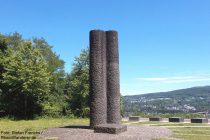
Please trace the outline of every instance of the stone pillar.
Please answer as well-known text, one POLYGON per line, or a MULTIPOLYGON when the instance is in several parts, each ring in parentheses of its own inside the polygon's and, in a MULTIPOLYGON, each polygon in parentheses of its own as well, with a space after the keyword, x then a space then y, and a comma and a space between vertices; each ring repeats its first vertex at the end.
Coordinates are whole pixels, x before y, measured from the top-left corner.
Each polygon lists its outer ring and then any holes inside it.
POLYGON ((100 124, 106 124, 107 120, 107 103, 106 88, 107 84, 106 71, 106 35, 104 31, 98 30, 94 30, 90 31, 90 72, 90 120, 90 126, 93 127, 100 124))
POLYGON ((105 32, 100 30, 91 30, 90 33, 90 127, 94 128, 94 132, 99 133, 109 133, 116 134, 127 131, 127 126, 121 125, 120 104, 120 97, 119 74, 119 65, 118 42, 118 33, 115 31, 109 31, 105 32))
POLYGON ((119 62, 118 43, 118 33, 115 31, 107 31, 106 33, 106 37, 107 43, 106 41, 107 51, 107 123, 119 124, 121 123, 120 106, 120 94, 119 75, 119 62))

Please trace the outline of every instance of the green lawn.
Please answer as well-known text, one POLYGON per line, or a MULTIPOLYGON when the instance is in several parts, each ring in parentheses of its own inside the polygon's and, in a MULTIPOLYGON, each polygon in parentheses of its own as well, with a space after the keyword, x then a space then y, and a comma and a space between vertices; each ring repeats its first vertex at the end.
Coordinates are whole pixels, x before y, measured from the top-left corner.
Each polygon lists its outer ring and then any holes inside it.
MULTIPOLYGON (((39 138, 37 137, 41 134, 42 130, 49 128, 57 127, 75 125, 88 125, 89 123, 89 119, 70 118, 40 118, 42 119, 32 120, 15 120, 4 119, 0 119, 0 139, 9 139, 7 138, 2 138, 5 137, 10 137, 14 136, 19 137, 25 136, 23 137, 30 137, 30 139, 35 138, 39 138)), ((15 138, 10 138, 13 139, 17 139, 15 138)))
POLYGON ((19 131, 40 131, 49 128, 62 126, 75 125, 88 125, 89 123, 89 119, 73 118, 40 118, 42 119, 32 120, 20 120, 16 121, 7 119, 0 119, 0 131, 12 131, 10 130, 19 131))
MULTIPOLYGON (((139 122, 134 124, 137 125, 143 125, 160 126, 167 127, 173 131, 173 133, 172 137, 174 138, 178 138, 184 140, 210 140, 210 125, 208 124, 198 124, 184 123, 180 123, 162 122, 156 122, 146 121, 144 122, 139 122)), ((156 140, 162 140, 162 139, 153 139, 156 140)), ((126 123, 130 123, 128 122, 123 122, 126 123)), ((163 140, 166 140, 164 138, 163 140)))
MULTIPOLYGON (((32 132, 38 131, 42 132, 41 131, 46 129, 48 128, 65 126, 74 125, 89 125, 89 119, 73 118, 40 118, 42 119, 30 120, 16 120, 4 119, 0 119, 0 132, 7 132, 6 131, 10 132, 14 131, 18 132, 34 131, 32 132)), ((178 138, 186 140, 210 140, 210 126, 209 124, 205 124, 177 123, 159 122, 155 122, 145 121, 147 122, 143 122, 135 123, 135 125, 145 125, 160 126, 167 127, 173 131, 175 133, 171 136, 174 138, 178 138)), ((9 134, 0 133, 1 135, 2 136, 7 135, 9 134)), ((165 139, 152 139, 155 140, 167 140, 165 139)), ((122 122, 125 123, 130 123, 128 122, 122 122)))
POLYGON ((201 127, 203 126, 197 127, 191 127, 187 126, 189 127, 175 128, 169 128, 175 133, 172 136, 172 137, 177 138, 183 139, 186 140, 210 140, 210 127, 201 127))

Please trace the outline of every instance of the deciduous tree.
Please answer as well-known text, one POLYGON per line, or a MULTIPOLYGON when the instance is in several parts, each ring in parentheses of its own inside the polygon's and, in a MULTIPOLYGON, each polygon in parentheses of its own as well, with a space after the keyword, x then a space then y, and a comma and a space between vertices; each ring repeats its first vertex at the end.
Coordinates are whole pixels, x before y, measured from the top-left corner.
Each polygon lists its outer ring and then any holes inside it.
POLYGON ((4 110, 11 115, 22 117, 26 116, 25 117, 41 113, 42 102, 46 96, 50 91, 50 74, 47 70, 47 64, 44 60, 39 50, 34 48, 30 41, 23 41, 20 46, 16 46, 16 49, 8 48, 4 53, 0 51, 0 65, 3 65, 4 71, 2 74, 1 85, 7 88, 3 88, 2 102, 4 102, 4 110))

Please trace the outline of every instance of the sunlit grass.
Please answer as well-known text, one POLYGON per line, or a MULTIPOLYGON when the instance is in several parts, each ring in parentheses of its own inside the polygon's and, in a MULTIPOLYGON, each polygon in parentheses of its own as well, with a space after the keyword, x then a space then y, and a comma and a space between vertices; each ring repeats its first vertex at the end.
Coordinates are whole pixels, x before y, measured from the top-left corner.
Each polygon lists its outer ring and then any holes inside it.
MULTIPOLYGON (((38 118, 40 119, 30 120, 18 120, 4 119, 0 119, 0 131, 41 131, 49 128, 66 126, 83 125, 89 125, 89 119, 73 118, 38 118)), ((129 124, 132 125, 143 125, 160 126, 167 127, 171 130, 173 131, 173 135, 170 137, 174 138, 177 138, 185 140, 210 140, 210 125, 208 124, 202 124, 182 123, 161 122, 143 121, 145 122, 138 122, 134 124, 129 124)), ((162 138, 155 138, 151 140, 166 140, 168 139, 162 138)), ((125 121, 123 123, 132 123, 134 122, 125 121)))
MULTIPOLYGON (((88 125, 89 123, 89 119, 73 118, 38 118, 40 119, 32 120, 18 120, 4 119, 0 119, 0 134, 1 138, 0 139, 3 137, 9 137, 15 136, 22 137, 30 137, 31 140, 33 136, 35 139, 39 138, 39 137, 43 130, 50 128, 57 127, 67 126, 84 125, 88 125), (19 132, 22 134, 13 134, 13 132, 19 132), (38 134, 31 134, 30 132, 35 133, 33 132, 38 132, 38 134)), ((5 138, 7 139, 9 138, 5 138)), ((51 137, 50 139, 52 139, 51 137)))
MULTIPOLYGON (((122 122, 127 124, 132 123, 129 125, 142 125, 159 126, 166 127, 173 131, 173 135, 170 137, 175 138, 176 138, 184 140, 210 140, 210 126, 209 124, 193 123, 182 123, 164 122, 146 121, 141 122, 137 122, 125 121, 127 122, 122 122), (134 123, 136 124, 131 124, 134 123)), ((167 140, 163 138, 161 139, 155 139, 155 138, 151 140, 167 140)))
POLYGON ((171 136, 174 138, 178 138, 184 140, 210 140, 210 134, 209 136, 203 135, 190 135, 188 134, 184 135, 176 134, 176 133, 171 136))
POLYGON ((40 118, 42 119, 32 120, 16 120, 4 119, 0 119, 0 131, 12 131, 38 131, 43 130, 48 128, 57 127, 72 125, 88 125, 89 123, 89 119, 73 118, 40 118))

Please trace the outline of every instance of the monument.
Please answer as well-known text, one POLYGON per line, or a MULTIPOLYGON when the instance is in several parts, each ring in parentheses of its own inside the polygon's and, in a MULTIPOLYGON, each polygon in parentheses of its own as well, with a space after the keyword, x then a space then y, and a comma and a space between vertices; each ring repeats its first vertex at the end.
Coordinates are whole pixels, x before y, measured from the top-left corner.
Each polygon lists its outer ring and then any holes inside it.
POLYGON ((106 36, 104 31, 96 30, 94 30, 90 32, 90 126, 92 127, 96 125, 103 124, 107 123, 107 100, 104 100, 107 98, 106 89, 107 85, 106 72, 106 36))
POLYGON ((109 133, 115 133, 115 134, 126 131, 128 127, 121 125, 120 104, 120 96, 119 73, 119 63, 118 40, 118 34, 116 31, 112 31, 92 30, 90 33, 90 125, 94 130, 94 132, 109 133))

